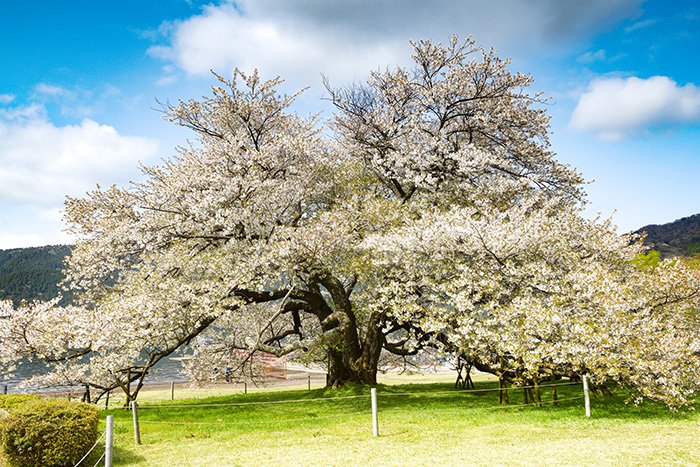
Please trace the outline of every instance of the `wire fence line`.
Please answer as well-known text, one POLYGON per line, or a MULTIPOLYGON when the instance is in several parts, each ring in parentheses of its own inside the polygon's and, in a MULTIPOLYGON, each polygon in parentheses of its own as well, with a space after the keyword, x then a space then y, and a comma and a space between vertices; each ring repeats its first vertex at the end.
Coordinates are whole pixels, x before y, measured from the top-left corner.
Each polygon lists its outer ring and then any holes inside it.
POLYGON ((92 452, 95 448, 106 435, 106 431, 104 431, 99 437, 93 445, 81 459, 76 463, 74 467, 78 467, 92 452))
POLYGON ((404 392, 400 393, 386 392, 379 392, 384 396, 409 396, 414 395, 437 394, 473 393, 492 392, 510 390, 543 388, 552 387, 560 387, 565 386, 580 385, 580 382, 567 382, 569 383, 550 384, 546 384, 534 386, 513 386, 506 388, 499 388, 465 389, 444 391, 426 392, 404 392))
MULTIPOLYGON (((162 425, 197 425, 201 426, 208 425, 266 425, 280 423, 303 422, 357 416, 366 416, 373 413, 368 410, 349 412, 321 416, 280 419, 237 421, 218 421, 214 422, 186 421, 181 420, 173 421, 150 420, 140 419, 139 424, 162 425)), ((466 411, 478 411, 501 410, 528 407, 540 407, 546 404, 557 404, 577 400, 581 400, 585 396, 582 395, 574 397, 570 397, 556 400, 518 404, 511 404, 495 406, 481 407, 471 407, 455 409, 420 409, 423 411, 432 412, 455 411, 463 412, 466 411)), ((380 411, 382 413, 395 413, 416 411, 416 408, 387 408, 380 411)), ((124 421, 114 422, 127 425, 131 423, 131 421, 124 421)))
POLYGON ((103 452, 99 459, 96 462, 93 466, 93 467, 97 467, 100 463, 105 457, 106 453, 106 452, 107 451, 103 452))
MULTIPOLYGON (((317 422, 321 420, 339 419, 349 417, 364 417, 371 415, 372 421, 373 437, 379 436, 379 425, 377 387, 370 389, 371 411, 363 409, 331 414, 287 418, 225 421, 220 419, 213 421, 179 420, 139 420, 137 401, 132 402, 132 413, 134 432, 134 443, 141 445, 140 425, 201 426, 266 426, 290 423, 317 422)), ((509 410, 527 407, 536 407, 541 408, 546 405, 562 403, 585 399, 586 417, 590 417, 590 406, 586 375, 583 379, 583 394, 573 397, 557 398, 552 390, 553 399, 549 400, 534 400, 520 404, 510 404, 498 405, 470 407, 463 406, 444 408, 421 407, 418 411, 415 407, 401 408, 396 401, 380 411, 388 415, 404 412, 439 413, 456 412, 463 413, 467 412, 509 410)), ((367 394, 331 397, 315 399, 297 399, 236 403, 159 405, 142 407, 153 409, 252 406, 269 406, 275 404, 300 403, 360 399, 367 399, 367 394)), ((382 391, 382 396, 426 396, 450 394, 451 395, 468 393, 502 391, 508 388, 492 388, 440 391, 394 393, 382 391)), ((114 415, 107 415, 107 422, 105 451, 95 465, 99 464, 101 459, 105 458, 105 465, 111 467, 114 423, 114 415)), ((572 386, 580 383, 570 381, 569 383, 549 384, 534 386, 512 386, 511 389, 526 389, 559 386, 572 386)), ((91 453, 102 437, 78 463, 76 467, 91 453)), ((124 424, 130 423, 125 420, 118 422, 124 424)), ((528 400, 526 392, 524 401, 528 400)))
MULTIPOLYGON (((239 421, 229 422, 223 421, 209 422, 187 421, 171 421, 149 420, 139 420, 139 424, 147 424, 186 425, 264 425, 278 423, 286 423, 338 418, 357 416, 361 415, 364 416, 371 415, 372 411, 368 410, 328 415, 321 416, 297 418, 283 419, 258 420, 252 421, 239 421)), ((118 421, 117 423, 130 425, 131 421, 118 421)))
MULTIPOLYGON (((497 406, 483 407, 468 407, 466 408, 462 407, 458 409, 426 409, 431 412, 444 411, 460 411, 458 412, 468 411, 503 410, 526 407, 540 407, 545 404, 556 404, 564 402, 584 399, 583 395, 580 396, 567 398, 562 399, 528 403, 518 404, 506 404, 497 406)), ((406 412, 416 410, 414 409, 391 408, 382 410, 382 413, 401 412, 406 412)))
MULTIPOLYGON (((364 398, 370 398, 370 393, 358 395, 328 397, 309 399, 298 399, 267 401, 259 401, 228 403, 186 404, 139 405, 138 409, 160 409, 209 407, 210 408, 219 407, 242 406, 288 404, 325 402, 341 400, 364 398)), ((403 392, 399 393, 379 391, 382 396, 414 396, 437 395, 468 393, 473 393, 494 392, 508 390, 528 389, 571 386, 582 384, 579 382, 566 382, 568 383, 550 384, 546 384, 535 386, 512 386, 508 388, 494 388, 466 389, 443 391, 421 392, 403 392)))
POLYGON ((342 396, 308 399, 295 399, 289 400, 267 401, 233 403, 190 404, 174 404, 152 405, 139 405, 138 409, 157 409, 180 408, 213 407, 241 406, 260 405, 268 405, 292 403, 317 402, 321 402, 345 399, 369 398, 370 394, 364 394, 362 395, 342 396))

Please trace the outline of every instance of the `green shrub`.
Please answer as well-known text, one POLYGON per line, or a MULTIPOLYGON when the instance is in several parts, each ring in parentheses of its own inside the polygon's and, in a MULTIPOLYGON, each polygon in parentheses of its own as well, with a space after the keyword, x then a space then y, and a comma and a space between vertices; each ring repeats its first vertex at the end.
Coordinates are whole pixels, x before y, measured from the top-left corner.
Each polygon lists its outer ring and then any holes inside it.
POLYGON ((40 397, 36 395, 26 394, 11 394, 7 395, 0 395, 0 408, 10 412, 15 408, 25 404, 30 401, 35 401, 40 399, 40 397))
MULTIPOLYGON (((39 399, 39 396, 26 394, 13 394, 9 395, 0 395, 0 446, 2 446, 3 430, 1 429, 3 420, 8 417, 10 412, 14 411, 18 407, 30 401, 34 401, 39 399)), ((0 465, 5 465, 1 461, 0 465)))
POLYGON ((26 467, 39 466, 73 466, 97 441, 99 414, 95 406, 58 399, 48 399, 35 398, 15 402, 13 406, 7 408, 8 414, 0 423, 0 435, 4 456, 9 465, 26 467))

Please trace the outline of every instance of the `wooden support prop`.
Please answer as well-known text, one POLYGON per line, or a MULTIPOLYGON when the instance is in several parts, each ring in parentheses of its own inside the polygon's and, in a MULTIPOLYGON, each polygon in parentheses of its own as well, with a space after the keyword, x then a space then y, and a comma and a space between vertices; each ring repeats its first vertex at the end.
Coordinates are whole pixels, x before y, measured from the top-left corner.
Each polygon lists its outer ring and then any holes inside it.
POLYGON ((134 431, 134 438, 135 444, 139 445, 143 444, 141 442, 139 425, 138 416, 138 406, 136 401, 132 401, 132 411, 134 431))
POLYGON ((311 390, 311 375, 309 375, 311 374, 307 375, 308 386, 308 390, 311 390))
POLYGON ((109 414, 106 418, 106 427, 105 450, 105 467, 112 467, 113 452, 114 432, 114 416, 109 414))
POLYGON ((247 394, 247 382, 244 382, 244 394, 247 394))
POLYGON ((109 407, 109 399, 111 391, 107 391, 105 401, 105 409, 107 410, 109 407))
POLYGON ((378 424, 377 401, 377 392, 376 388, 371 388, 371 402, 372 410, 373 430, 373 434, 376 438, 379 436, 378 424))
POLYGON ((171 400, 174 400, 175 388, 175 382, 173 381, 171 381, 171 400))
POLYGON ((585 411, 586 417, 590 418, 591 415, 590 410, 590 400, 589 393, 588 380, 587 375, 583 375, 583 386, 585 405, 585 411))

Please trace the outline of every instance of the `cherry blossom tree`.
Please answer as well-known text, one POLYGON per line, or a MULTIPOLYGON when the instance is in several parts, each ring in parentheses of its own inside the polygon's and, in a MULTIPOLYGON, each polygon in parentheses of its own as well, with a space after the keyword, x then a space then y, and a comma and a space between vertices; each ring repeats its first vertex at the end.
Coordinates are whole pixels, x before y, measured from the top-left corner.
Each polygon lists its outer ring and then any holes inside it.
MULTIPOLYGON (((366 84, 328 90, 337 112, 330 124, 332 139, 321 121, 290 112, 294 97, 278 93, 279 79, 269 81, 237 71, 231 80, 219 77, 210 97, 165 106, 166 118, 193 131, 197 139, 159 167, 143 167, 144 181, 125 187, 103 188, 66 202, 66 219, 79 240, 68 261, 67 281, 83 309, 61 309, 80 330, 67 341, 49 333, 26 333, 27 322, 7 308, 3 332, 4 355, 12 355, 12 346, 73 364, 73 378, 102 389, 120 387, 135 398, 130 382, 140 382, 155 362, 187 344, 196 351, 188 367, 194 379, 205 379, 211 367, 244 368, 255 352, 323 361, 333 387, 348 382, 375 383, 381 352, 410 357, 428 346, 460 352, 478 367, 512 381, 591 373, 600 383, 610 378, 637 388, 643 395, 683 404, 697 388, 697 346, 687 332, 697 320, 697 277, 679 262, 665 262, 654 268, 639 268, 633 260, 641 251, 640 243, 616 234, 611 223, 581 217, 583 198, 581 175, 556 160, 548 144, 548 120, 541 95, 528 93, 531 77, 509 71, 507 63, 495 54, 454 38, 446 47, 423 41, 414 44, 414 68, 372 73, 366 84), (640 340, 658 332, 669 342, 645 348, 640 340)), ((49 312, 51 306, 35 305, 37 317, 49 312)))
POLYGON ((193 324, 227 322, 235 328, 255 305, 259 319, 254 320, 258 328, 236 333, 226 348, 255 350, 279 355, 314 350, 328 362, 331 385, 352 381, 374 383, 381 351, 412 355, 417 350, 406 346, 416 332, 408 321, 400 321, 385 312, 391 305, 377 300, 383 272, 372 267, 372 251, 362 244, 367 235, 390 231, 425 215, 428 207, 455 203, 504 205, 533 192, 579 198, 580 176, 555 161, 547 145, 547 116, 534 106, 541 100, 524 92, 532 79, 520 74, 511 74, 493 52, 483 52, 472 43, 453 40, 447 48, 425 42, 414 44, 416 69, 373 74, 366 86, 330 92, 339 112, 333 126, 338 132, 335 142, 324 139, 316 122, 287 112, 294 96, 277 95, 278 80, 264 82, 255 74, 247 76, 238 71, 233 80, 220 79, 211 97, 167 107, 167 119, 196 131, 198 144, 178 149, 178 156, 161 167, 143 169, 148 180, 130 187, 94 191, 85 199, 69 199, 66 218, 82 237, 69 262, 69 280, 87 301, 102 307, 124 307, 123 296, 139 310, 139 299, 149 303, 141 312, 164 309, 178 317, 178 308, 201 310, 201 319, 193 324))

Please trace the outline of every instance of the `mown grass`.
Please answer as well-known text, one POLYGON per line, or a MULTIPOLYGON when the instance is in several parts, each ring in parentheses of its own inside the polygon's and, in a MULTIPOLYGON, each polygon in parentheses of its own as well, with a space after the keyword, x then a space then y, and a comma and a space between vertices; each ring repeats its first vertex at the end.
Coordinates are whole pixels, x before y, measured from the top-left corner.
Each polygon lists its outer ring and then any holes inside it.
MULTIPOLYGON (((696 412, 673 413, 660 405, 645 403, 637 407, 624 404, 625 394, 618 390, 613 396, 592 399, 592 418, 585 419, 581 385, 563 385, 558 388, 560 402, 557 406, 547 403, 541 407, 523 406, 522 390, 510 389, 510 407, 499 406, 495 381, 477 381, 477 392, 457 392, 451 383, 379 385, 379 438, 373 438, 369 388, 353 386, 336 390, 322 389, 261 392, 162 402, 143 402, 139 412, 142 446, 134 445, 131 412, 115 408, 103 413, 115 415, 115 465, 184 466, 279 465, 570 465, 700 465, 700 417, 696 412)), ((542 400, 549 402, 550 388, 543 388, 542 400)))

